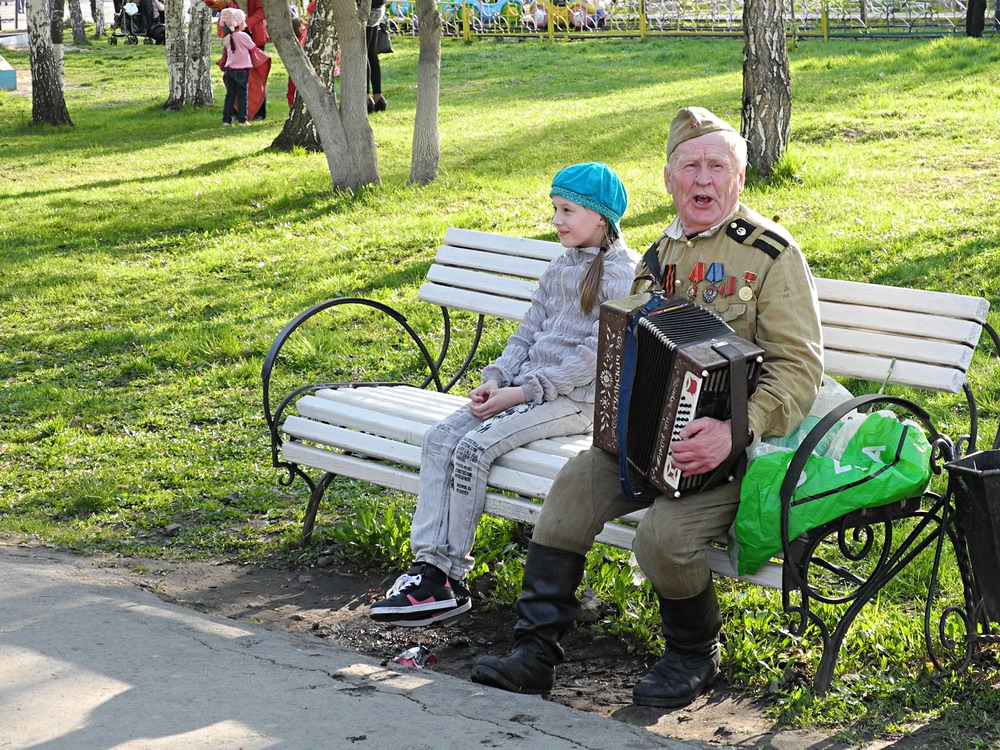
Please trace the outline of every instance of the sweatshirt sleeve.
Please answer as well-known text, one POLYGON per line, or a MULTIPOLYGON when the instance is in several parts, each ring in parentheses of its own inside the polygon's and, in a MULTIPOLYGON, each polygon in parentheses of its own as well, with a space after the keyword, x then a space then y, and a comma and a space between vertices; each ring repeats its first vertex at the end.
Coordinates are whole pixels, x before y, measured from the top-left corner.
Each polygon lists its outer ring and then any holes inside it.
POLYGON ((494 379, 500 388, 509 386, 527 359, 529 351, 536 337, 541 331, 543 325, 549 314, 546 303, 550 292, 548 282, 551 264, 540 277, 539 284, 532 296, 530 306, 522 322, 507 342, 504 351, 496 361, 483 369, 482 381, 494 379))
POLYGON ((527 401, 537 403, 553 400, 558 396, 567 394, 578 388, 588 386, 596 380, 600 304, 605 301, 626 296, 633 277, 634 259, 626 252, 621 252, 610 262, 606 262, 596 303, 590 313, 579 312, 579 331, 564 333, 576 336, 578 343, 558 364, 533 370, 522 381, 527 401))

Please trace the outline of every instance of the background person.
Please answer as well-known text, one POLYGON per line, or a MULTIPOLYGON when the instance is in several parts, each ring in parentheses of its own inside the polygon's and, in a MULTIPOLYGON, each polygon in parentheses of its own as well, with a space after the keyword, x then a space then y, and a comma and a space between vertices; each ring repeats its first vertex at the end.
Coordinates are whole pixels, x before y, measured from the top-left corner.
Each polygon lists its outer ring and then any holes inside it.
POLYGON ((372 0, 371 8, 366 28, 366 44, 368 84, 368 91, 370 95, 367 102, 368 112, 380 112, 387 110, 387 101, 382 93, 382 87, 381 68, 376 43, 379 25, 385 20, 385 0, 372 0))
MULTIPOLYGON (((546 693, 553 685, 554 667, 564 659, 560 639, 573 626, 578 608, 575 593, 584 573, 585 556, 604 523, 647 504, 648 510, 638 525, 632 550, 658 596, 666 652, 634 688, 635 704, 662 707, 685 706, 714 680, 719 670, 719 636, 722 623, 706 549, 732 525, 739 500, 739 482, 680 499, 668 498, 647 487, 637 502, 622 494, 617 457, 594 447, 570 460, 559 473, 545 501, 529 546, 512 655, 479 659, 472 673, 473 681, 517 692, 546 693)), ((671 290, 716 311, 741 336, 758 344, 765 352, 760 382, 748 405, 750 430, 757 435, 785 435, 803 420, 818 392, 822 373, 822 352, 817 295, 803 254, 785 229, 740 204, 746 169, 746 142, 730 125, 701 107, 682 108, 670 124, 664 180, 678 215, 654 245, 659 269, 639 265, 634 291, 646 290, 658 279, 675 279, 671 290)), ((700 417, 683 428, 680 441, 672 443, 674 462, 687 476, 711 471, 728 456, 732 443, 730 422, 700 417)))

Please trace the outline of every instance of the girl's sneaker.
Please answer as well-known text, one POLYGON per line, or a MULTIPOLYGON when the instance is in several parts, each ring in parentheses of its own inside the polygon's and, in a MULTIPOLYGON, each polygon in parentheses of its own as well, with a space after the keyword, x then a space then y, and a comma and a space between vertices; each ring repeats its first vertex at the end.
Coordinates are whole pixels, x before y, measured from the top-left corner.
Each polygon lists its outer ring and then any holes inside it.
POLYGON ((377 622, 407 627, 426 626, 461 614, 471 609, 471 595, 463 583, 449 578, 440 570, 430 564, 417 563, 406 573, 400 576, 386 594, 386 598, 373 604, 370 609, 370 618, 377 622))

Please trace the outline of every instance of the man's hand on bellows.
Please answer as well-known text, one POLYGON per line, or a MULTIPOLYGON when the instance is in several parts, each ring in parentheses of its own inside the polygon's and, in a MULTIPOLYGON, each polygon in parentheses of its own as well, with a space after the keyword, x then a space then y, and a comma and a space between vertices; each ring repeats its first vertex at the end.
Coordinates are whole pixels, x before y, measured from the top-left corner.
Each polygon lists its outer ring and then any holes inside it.
POLYGON ((729 456, 732 446, 731 424, 729 420, 720 421, 706 416, 692 421, 681 430, 681 440, 672 443, 673 463, 685 476, 701 474, 715 469, 729 456))

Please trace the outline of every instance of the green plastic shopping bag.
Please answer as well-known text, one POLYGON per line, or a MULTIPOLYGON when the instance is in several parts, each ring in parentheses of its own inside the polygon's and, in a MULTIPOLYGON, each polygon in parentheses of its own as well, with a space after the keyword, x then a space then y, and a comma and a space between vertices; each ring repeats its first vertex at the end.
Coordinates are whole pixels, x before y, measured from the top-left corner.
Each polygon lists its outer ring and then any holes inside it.
MULTIPOLYGON (((793 539, 805 532, 854 510, 887 504, 922 494, 931 477, 931 446, 922 428, 913 421, 900 419, 892 412, 887 410, 864 414, 853 412, 841 421, 830 439, 826 440, 809 456, 792 497, 789 515, 789 538, 793 539)), ((795 450, 779 447, 751 460, 741 486, 740 503, 730 538, 730 555, 739 575, 753 574, 771 557, 781 550, 781 508, 779 490, 795 450)))

